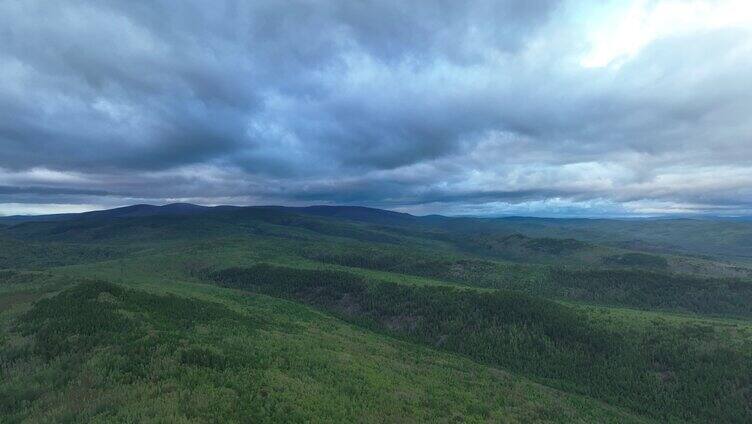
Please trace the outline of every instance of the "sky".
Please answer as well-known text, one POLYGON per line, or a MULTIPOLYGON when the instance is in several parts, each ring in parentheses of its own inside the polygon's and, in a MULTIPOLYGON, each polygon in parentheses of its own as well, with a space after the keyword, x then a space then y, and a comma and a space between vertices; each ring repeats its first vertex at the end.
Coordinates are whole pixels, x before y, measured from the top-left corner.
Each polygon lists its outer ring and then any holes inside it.
POLYGON ((0 0, 0 215, 72 212, 143 203, 191 202, 200 204, 363 205, 419 214, 573 216, 634 216, 675 214, 752 215, 752 3, 747 0, 636 0, 356 1, 296 0, 284 1, 150 1, 0 0))

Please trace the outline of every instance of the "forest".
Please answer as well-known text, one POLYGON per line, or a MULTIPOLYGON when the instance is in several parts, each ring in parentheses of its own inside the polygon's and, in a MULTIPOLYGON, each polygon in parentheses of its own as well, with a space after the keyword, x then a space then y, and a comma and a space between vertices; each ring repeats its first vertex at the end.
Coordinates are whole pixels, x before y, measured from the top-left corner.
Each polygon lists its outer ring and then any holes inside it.
POLYGON ((752 288, 745 262, 734 257, 624 249, 623 243, 555 241, 556 235, 510 233, 498 222, 437 222, 367 210, 236 208, 187 212, 141 208, 136 215, 120 210, 63 219, 13 222, 0 229, 0 239, 6 248, 0 256, 0 412, 4 422, 260 421, 267 422, 397 421, 402 422, 749 422, 752 418, 752 288), (477 249, 480 240, 495 240, 492 250, 477 249))

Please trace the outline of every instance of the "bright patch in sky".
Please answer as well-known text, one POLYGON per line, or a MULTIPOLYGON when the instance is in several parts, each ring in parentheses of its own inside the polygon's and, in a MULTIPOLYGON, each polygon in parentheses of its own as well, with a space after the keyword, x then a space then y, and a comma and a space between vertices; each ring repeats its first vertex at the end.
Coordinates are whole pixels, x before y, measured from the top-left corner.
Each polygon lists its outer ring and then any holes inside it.
POLYGON ((0 203, 0 216, 27 215, 70 213, 79 213, 102 209, 107 206, 100 205, 80 204, 45 204, 23 203, 0 203))
POLYGON ((735 0, 703 1, 679 0, 658 1, 650 0, 637 0, 632 2, 612 6, 611 10, 605 14, 605 18, 595 23, 593 28, 589 29, 587 36, 592 47, 581 60, 581 65, 585 67, 605 67, 611 65, 618 66, 636 55, 649 44, 662 38, 680 36, 697 32, 729 28, 752 29, 752 0, 735 0))

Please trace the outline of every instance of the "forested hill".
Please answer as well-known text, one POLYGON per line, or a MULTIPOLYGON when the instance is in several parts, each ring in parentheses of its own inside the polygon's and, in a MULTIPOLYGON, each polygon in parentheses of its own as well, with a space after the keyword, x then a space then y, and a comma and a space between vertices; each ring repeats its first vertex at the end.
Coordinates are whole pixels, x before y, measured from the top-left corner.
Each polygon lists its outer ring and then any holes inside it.
POLYGON ((602 221, 420 217, 369 208, 208 207, 180 204, 163 206, 138 205, 105 211, 6 222, 0 228, 0 413, 9 422, 80 421, 209 420, 279 422, 382 420, 401 422, 503 421, 536 422, 749 422, 752 417, 752 272, 742 263, 730 263, 719 256, 688 255, 680 249, 638 249, 610 242, 597 225, 618 225, 622 221, 602 221), (579 237, 574 231, 586 221, 589 237, 579 237))
POLYGON ((0 217, 0 224, 11 225, 32 222, 62 222, 88 220, 105 220, 125 218, 171 216, 244 217, 261 217, 271 214, 280 216, 308 216, 333 221, 342 221, 391 228, 399 228, 401 232, 420 232, 422 237, 436 233, 476 239, 487 237, 491 239, 518 234, 529 238, 572 239, 613 248, 650 253, 691 255, 743 265, 752 264, 752 220, 711 218, 703 219, 566 219, 519 217, 491 218, 447 217, 438 215, 418 216, 374 208, 347 206, 317 206, 303 207, 257 206, 248 207, 226 206, 209 207, 182 203, 175 203, 162 206, 136 205, 113 209, 75 214, 0 217))
MULTIPOLYGON (((499 220, 415 216, 372 208, 319 206, 301 208, 271 207, 208 207, 186 204, 172 204, 164 206, 137 205, 116 209, 79 214, 42 217, 35 221, 19 222, 0 228, 0 266, 31 269, 119 258, 141 248, 165 242, 177 243, 192 242, 221 237, 247 237, 270 241, 275 247, 284 246, 286 253, 317 262, 425 277, 477 287, 515 290, 546 297, 612 305, 708 314, 752 316, 752 269, 718 258, 687 255, 679 251, 659 252, 622 248, 609 243, 566 237, 546 229, 545 225, 578 225, 579 220, 562 220, 518 218, 499 220), (509 222, 519 227, 507 228, 509 222)), ((606 225, 599 221, 592 221, 592 225, 606 225)), ((662 221, 670 226, 673 221, 662 221)))

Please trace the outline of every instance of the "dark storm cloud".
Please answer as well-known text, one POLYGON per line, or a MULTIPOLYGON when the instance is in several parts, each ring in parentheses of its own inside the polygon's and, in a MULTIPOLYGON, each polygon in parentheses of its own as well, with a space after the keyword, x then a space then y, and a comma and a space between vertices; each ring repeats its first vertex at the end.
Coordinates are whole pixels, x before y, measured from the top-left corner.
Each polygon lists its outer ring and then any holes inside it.
POLYGON ((24 187, 4 186, 0 186, 0 196, 24 194, 54 195, 61 194, 86 195, 95 195, 100 196, 109 194, 108 192, 101 190, 94 190, 71 188, 43 187, 24 187))
MULTIPOLYGON (((502 211, 508 205, 551 201, 585 205, 606 203, 623 210, 712 210, 715 206, 743 210, 750 204, 752 111, 752 32, 746 21, 679 31, 661 27, 638 28, 644 45, 618 52, 621 38, 613 38, 613 57, 596 57, 597 67, 581 66, 592 50, 584 22, 607 18, 590 11, 614 5, 605 2, 541 1, 406 2, 398 1, 272 1, 172 2, 10 1, 0 5, 0 203, 113 204, 180 200, 208 203, 355 203, 394 207, 438 205, 446 210, 502 211)), ((668 1, 646 2, 648 15, 668 1)), ((604 23, 601 33, 619 24, 604 23)))

